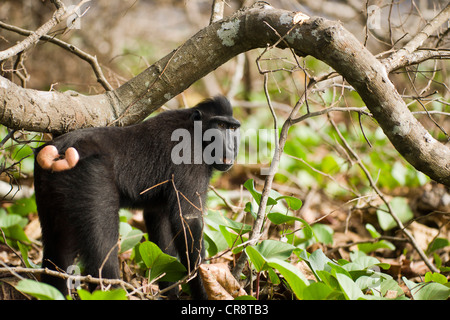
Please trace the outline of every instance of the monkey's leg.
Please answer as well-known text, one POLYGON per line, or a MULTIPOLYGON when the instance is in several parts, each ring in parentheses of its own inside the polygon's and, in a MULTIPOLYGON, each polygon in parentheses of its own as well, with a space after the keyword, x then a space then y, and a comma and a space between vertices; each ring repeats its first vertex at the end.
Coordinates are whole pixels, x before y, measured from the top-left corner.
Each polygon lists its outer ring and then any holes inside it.
MULTIPOLYGON (((87 163, 85 169, 86 175, 77 177, 82 189, 82 201, 77 208, 77 218, 74 218, 78 224, 78 245, 81 260, 85 268, 85 273, 96 277, 100 277, 106 279, 120 279, 118 256, 119 220, 120 198, 111 169, 111 167, 107 161, 101 158, 95 158, 87 163)), ((97 285, 91 284, 89 289, 93 290, 97 285)))
MULTIPOLYGON (((174 241, 180 260, 187 269, 189 273, 194 272, 197 267, 201 264, 204 258, 204 252, 202 226, 202 220, 201 215, 197 212, 190 214, 193 210, 191 205, 184 207, 182 220, 180 216, 172 215, 172 233, 176 235, 174 241)), ((204 300, 208 298, 201 278, 198 272, 189 283, 191 290, 192 298, 196 300, 204 300)))
MULTIPOLYGON (((176 257, 177 253, 174 243, 174 239, 169 219, 169 215, 165 212, 164 208, 158 205, 154 205, 144 210, 144 214, 149 240, 153 242, 165 253, 176 257)), ((175 287, 163 294, 170 299, 177 299, 179 295, 179 288, 175 287)), ((173 285, 173 283, 163 281, 158 283, 161 290, 173 285)))

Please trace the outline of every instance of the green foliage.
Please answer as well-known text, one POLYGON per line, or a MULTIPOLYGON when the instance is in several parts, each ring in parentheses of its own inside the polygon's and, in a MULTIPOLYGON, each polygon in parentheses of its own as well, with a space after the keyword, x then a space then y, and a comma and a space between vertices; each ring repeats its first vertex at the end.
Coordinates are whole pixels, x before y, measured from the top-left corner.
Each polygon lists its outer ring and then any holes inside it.
POLYGON ((20 199, 14 202, 14 204, 7 208, 8 213, 13 214, 19 215, 23 217, 27 216, 28 214, 37 212, 36 204, 34 195, 32 196, 33 197, 20 199))
POLYGON ((97 290, 91 293, 89 291, 82 289, 78 289, 77 292, 81 300, 127 300, 127 292, 123 289, 119 289, 109 290, 107 291, 97 290))
POLYGON ((34 263, 28 258, 28 254, 30 246, 20 243, 22 242, 18 242, 16 243, 19 249, 23 260, 27 268, 38 268, 41 266, 34 263))
MULTIPOLYGON (((264 240, 253 246, 246 246, 245 251, 251 264, 257 273, 267 272, 269 278, 274 284, 279 283, 278 274, 281 276, 298 299, 306 300, 337 299, 357 300, 390 299, 393 292, 396 299, 408 299, 399 285, 391 276, 382 271, 390 269, 390 265, 381 262, 376 258, 366 254, 381 248, 396 249, 391 242, 380 240, 365 244, 358 245, 359 250, 351 253, 349 261, 342 259, 338 261, 331 260, 319 249, 309 254, 304 248, 305 241, 297 241, 291 236, 288 240, 291 244, 274 240, 264 240), (316 280, 307 279, 293 263, 303 261, 309 267, 316 280), (292 253, 299 259, 293 262, 292 253)), ((446 277, 440 274, 428 273, 425 278, 425 283, 416 284, 406 279, 402 279, 410 290, 414 299, 448 299, 450 295, 449 288, 446 277)), ((283 214, 276 212, 269 212, 266 217, 273 223, 278 225, 292 223, 297 220, 303 224, 303 235, 307 240, 325 243, 332 243, 332 230, 325 225, 317 224, 310 226, 305 220, 288 214, 283 214)), ((403 198, 394 198, 391 204, 396 212, 400 213, 401 219, 406 221, 411 218, 403 198)), ((249 190, 255 201, 261 200, 261 194, 254 189, 253 181, 249 180, 244 184, 249 190)), ((366 228, 375 240, 381 236, 377 230, 371 225, 367 223, 366 228)), ((272 208, 276 206, 285 197, 271 197, 272 208)), ((384 226, 390 226, 388 219, 382 215, 378 215, 380 222, 384 226)), ((291 201, 298 210, 302 203, 291 201)), ((442 243, 435 246, 446 245, 442 243)), ((293 206, 288 204, 288 209, 293 206)))
POLYGON ((307 285, 307 280, 299 270, 293 265, 285 261, 291 254, 295 248, 288 244, 282 242, 270 240, 264 240, 259 245, 246 247, 246 252, 250 260, 253 264, 257 272, 272 270, 272 274, 274 274, 273 269, 276 269, 285 279, 297 297, 300 297, 302 292, 307 285))
POLYGON ((120 253, 127 251, 135 247, 141 240, 144 235, 144 233, 138 229, 133 227, 129 224, 126 222, 121 221, 119 224, 119 233, 121 238, 120 247, 120 253))
MULTIPOLYGON (((36 137, 40 134, 23 132, 14 136, 18 136, 20 137, 10 138, 2 146, 2 157, 0 160, 0 166, 7 174, 9 176, 15 179, 20 178, 21 174, 23 173, 27 174, 33 171, 34 163, 34 157, 33 148, 37 148, 41 143, 36 137)), ((0 137, 7 137, 9 133, 6 127, 0 125, 0 137)))
MULTIPOLYGON (((388 292, 395 292, 395 299, 407 299, 398 283, 389 275, 382 272, 382 269, 387 270, 390 266, 373 257, 368 256, 361 252, 353 252, 351 261, 344 260, 332 261, 319 249, 310 254, 304 250, 294 248, 280 242, 274 241, 265 246, 267 240, 258 245, 245 248, 249 258, 257 272, 267 271, 271 268, 276 269, 288 284, 298 299, 312 300, 333 299, 360 300, 385 299, 388 292), (292 264, 286 261, 292 252, 305 262, 315 276, 316 280, 307 280, 299 270, 292 264)), ((445 300, 450 297, 450 290, 446 277, 440 274, 426 273, 425 282, 417 284, 405 278, 403 280, 410 290, 414 299, 433 300, 440 299, 445 300)))
POLYGON ((65 299, 61 292, 52 286, 47 284, 27 279, 23 279, 16 285, 16 289, 22 292, 30 295, 40 300, 63 300, 65 299))
MULTIPOLYGON (((385 249, 394 250, 395 246, 390 242, 386 240, 381 240, 374 242, 362 243, 358 244, 358 250, 359 250, 367 254, 368 253, 375 251, 379 249, 385 249)), ((366 224, 366 228, 374 239, 376 239, 380 237, 381 236, 375 228, 375 227, 370 224, 366 224)))
MULTIPOLYGON (((358 245, 358 250, 350 254, 350 261, 343 259, 336 261, 330 259, 319 249, 309 254, 304 248, 314 242, 333 244, 333 231, 326 225, 317 223, 310 226, 304 219, 292 215, 292 210, 298 210, 301 206, 301 201, 292 196, 286 197, 272 191, 268 202, 270 206, 265 216, 273 225, 288 226, 300 221, 302 229, 297 232, 301 238, 296 237, 292 233, 281 238, 285 241, 264 240, 253 246, 244 247, 252 267, 258 273, 266 273, 272 285, 278 285, 284 282, 297 299, 307 300, 338 299, 356 300, 387 299, 386 294, 395 292, 395 299, 408 299, 399 285, 390 275, 384 273, 390 266, 367 254, 381 248, 395 249, 389 241, 377 240, 381 235, 373 226, 367 223, 366 228, 375 242, 358 245), (314 279, 308 279, 295 265, 301 261, 305 263, 314 275, 314 279)), ((141 242, 143 233, 126 223, 130 213, 122 212, 120 225, 121 245, 121 252, 132 249, 135 262, 146 270, 150 281, 159 278, 164 281, 179 281, 186 275, 185 267, 175 258, 164 253, 153 243, 149 241, 141 242)), ((210 211, 205 218, 207 225, 205 236, 209 254, 215 254, 228 248, 236 253, 244 249, 236 246, 247 240, 245 236, 251 229, 250 225, 232 220, 219 211, 210 211)), ((404 278, 403 280, 409 289, 412 298, 417 300, 448 299, 450 294, 450 286, 445 276, 441 274, 428 272, 424 278, 424 282, 416 283, 404 278)), ((11 236, 11 228, 15 226, 22 231, 27 222, 24 216, 35 208, 25 200, 5 210, 0 210, 0 225, 11 236)), ((40 300, 60 300, 64 298, 59 291, 49 285, 31 280, 22 280, 15 288, 40 300)), ((122 289, 90 292, 78 288, 79 298, 83 300, 122 300, 127 299, 126 291, 122 289)), ((245 184, 255 201, 246 203, 246 211, 254 218, 262 194, 255 189, 253 181, 249 180, 245 184)), ((14 242, 20 250, 28 267, 36 267, 28 258, 28 246, 19 242, 14 242)), ((448 245, 448 240, 437 238, 428 248, 429 253, 448 245)), ((393 199, 391 204, 398 213, 407 205, 403 199, 393 199)), ((385 217, 378 215, 381 225, 386 226, 390 223, 382 222, 385 217)), ((247 296, 241 299, 255 299, 247 296)), ((409 216, 400 214, 401 218, 409 216)))
POLYGON ((430 243, 427 249, 427 253, 430 253, 443 248, 450 245, 450 241, 449 239, 441 238, 437 237, 430 243))
POLYGON ((450 288, 448 285, 447 279, 444 280, 436 274, 432 274, 425 278, 425 282, 417 283, 409 280, 404 277, 401 278, 407 286, 414 300, 448 300, 450 296, 450 288), (437 280, 445 283, 432 282, 432 280, 437 280))
MULTIPOLYGON (((3 231, 5 235, 7 243, 12 246, 17 247, 17 241, 20 241, 28 243, 30 242, 24 231, 24 228, 27 224, 29 220, 16 213, 6 213, 8 212, 0 207, 0 227, 3 231)), ((3 237, 0 237, 0 242, 4 242, 3 237)))
POLYGON ((162 252, 160 248, 154 243, 149 241, 142 242, 137 247, 140 257, 145 264, 145 265, 149 270, 149 280, 153 280, 162 275, 161 281, 177 281, 182 279, 186 274, 186 269, 176 258, 162 252))
POLYGON ((208 224, 204 231, 204 238, 207 252, 211 256, 213 256, 219 252, 227 249, 228 248, 233 248, 233 254, 242 251, 242 247, 235 247, 247 240, 245 234, 251 230, 251 226, 243 223, 236 222, 223 215, 221 212, 209 210, 205 218, 205 222, 208 224))
MULTIPOLYGON (((407 222, 413 218, 413 214, 407 203, 405 198, 399 197, 395 197, 390 201, 390 205, 397 216, 403 223, 407 222)), ((378 222, 379 222, 381 228, 386 231, 398 226, 397 224, 390 214, 387 211, 387 206, 384 204, 379 207, 377 211, 378 222)))
MULTIPOLYGON (((6 210, 0 207, 0 227, 3 231, 5 235, 7 243, 11 246, 18 248, 18 242, 26 243, 30 243, 30 241, 26 235, 24 229, 28 222, 27 216, 31 213, 35 213, 37 211, 34 196, 29 198, 25 198, 15 201, 13 205, 9 206, 6 210)), ((3 237, 0 237, 0 242, 4 242, 3 237)))
MULTIPOLYGON (((15 287, 16 289, 33 297, 39 300, 65 300, 65 298, 60 291, 50 285, 40 282, 32 280, 26 279, 22 279, 15 287)), ((77 289, 78 296, 82 300, 127 300, 127 292, 123 289, 116 289, 107 291, 97 290, 91 293, 89 291, 82 289, 77 289)))
MULTIPOLYGON (((257 203, 259 204, 261 200, 261 193, 255 190, 253 179, 249 179, 244 183, 244 187, 249 191, 256 202, 257 203)), ((277 201, 271 197, 269 196, 267 201, 267 205, 269 206, 277 204, 277 201)))

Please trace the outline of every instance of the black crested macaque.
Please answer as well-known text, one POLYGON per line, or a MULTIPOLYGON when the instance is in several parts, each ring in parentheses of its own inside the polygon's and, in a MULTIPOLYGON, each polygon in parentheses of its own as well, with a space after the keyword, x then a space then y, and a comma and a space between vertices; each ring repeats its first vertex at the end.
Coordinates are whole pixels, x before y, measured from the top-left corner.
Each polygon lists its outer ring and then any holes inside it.
MULTIPOLYGON (((238 151, 240 122, 233 117, 232 107, 226 98, 219 96, 200 103, 192 108, 164 112, 139 124, 126 127, 110 127, 82 129, 62 135, 37 149, 34 176, 37 208, 41 224, 44 249, 43 268, 66 270, 78 255, 87 273, 97 278, 101 267, 101 278, 120 279, 117 244, 119 235, 119 208, 143 208, 145 221, 150 240, 154 242, 165 252, 174 256, 178 256, 189 272, 202 262, 204 255, 202 232, 203 224, 201 210, 205 208, 207 190, 213 169, 226 171, 233 165, 238 151)), ((208 299, 199 275, 189 282, 193 299, 208 299)), ((42 280, 56 287, 65 294, 69 291, 65 280, 43 274, 42 280)), ((178 294, 176 290, 170 292, 172 296, 178 294)), ((167 282, 159 285, 167 287, 167 282)))

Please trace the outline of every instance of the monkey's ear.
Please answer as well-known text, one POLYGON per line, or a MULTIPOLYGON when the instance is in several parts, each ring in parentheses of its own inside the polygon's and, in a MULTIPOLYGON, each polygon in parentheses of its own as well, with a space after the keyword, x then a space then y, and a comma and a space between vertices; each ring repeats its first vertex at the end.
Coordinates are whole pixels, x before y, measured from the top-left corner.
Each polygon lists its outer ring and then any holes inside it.
POLYGON ((201 121, 202 119, 202 113, 198 110, 194 110, 194 112, 191 117, 192 120, 195 121, 201 121))

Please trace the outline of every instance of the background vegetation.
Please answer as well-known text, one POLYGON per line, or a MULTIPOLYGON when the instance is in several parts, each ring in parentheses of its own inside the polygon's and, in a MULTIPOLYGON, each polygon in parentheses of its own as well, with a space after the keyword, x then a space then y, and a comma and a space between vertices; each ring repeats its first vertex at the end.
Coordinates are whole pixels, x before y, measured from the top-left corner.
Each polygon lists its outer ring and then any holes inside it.
MULTIPOLYGON (((205 244, 210 264, 224 263, 232 267, 244 250, 249 259, 240 284, 245 291, 240 299, 448 299, 450 266, 450 195, 447 188, 432 181, 403 160, 368 113, 332 112, 308 118, 292 126, 274 179, 261 237, 256 245, 245 246, 257 212, 265 176, 260 172, 269 166, 275 147, 274 135, 257 135, 258 131, 274 128, 274 119, 267 102, 269 97, 276 116, 275 121, 281 125, 306 88, 305 75, 320 76, 333 72, 328 66, 313 58, 296 58, 287 50, 271 49, 248 52, 233 59, 167 103, 162 109, 174 109, 193 105, 206 97, 220 93, 231 99, 244 136, 237 165, 225 174, 216 174, 212 180, 205 218, 205 244), (390 210, 401 220, 436 269, 429 268, 392 218, 390 210), (257 146, 269 146, 268 153, 257 146), (263 76, 261 69, 270 71, 263 76), (257 161, 251 161, 256 153, 257 161)), ((99 1, 84 15, 79 29, 54 32, 62 39, 97 57, 109 82, 116 88, 178 46, 209 22, 211 1, 99 1)), ((63 299, 61 295, 35 282, 42 257, 39 226, 32 188, 33 148, 49 138, 43 134, 11 130, 1 127, 1 182, 4 187, 0 210, 0 285, 3 299, 23 297, 10 289, 12 285, 24 293, 42 299, 63 299)), ((366 9, 372 1, 356 5, 353 1, 280 1, 271 1, 272 6, 338 20, 375 54, 383 56, 393 48, 400 48, 446 5, 448 1, 373 1, 381 10, 379 28, 367 29, 366 9)), ((121 215, 121 261, 123 276, 122 289, 90 293, 78 290, 80 299, 153 299, 159 295, 154 279, 186 280, 184 270, 174 258, 162 254, 156 246, 146 241, 141 212, 122 210, 121 215)), ((2 63, 2 75, 27 88, 64 91, 70 89, 87 95, 103 91, 87 63, 51 44, 41 42, 20 56, 2 63)), ((431 60, 396 71, 389 76, 408 105, 433 136, 441 141, 448 141, 450 95, 449 60, 431 60)), ((314 112, 328 107, 365 108, 363 101, 342 78, 337 77, 321 83, 311 91, 300 113, 314 112)), ((1 1, 0 20, 33 31, 46 20, 53 9, 49 1, 1 1)), ((430 39, 436 48, 449 50, 449 26, 430 39)), ((0 51, 21 39, 20 35, 0 29, 0 51)), ((225 16, 241 7, 243 1, 227 1, 225 16)))

